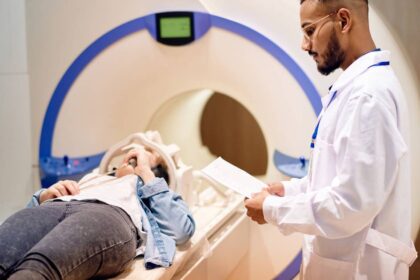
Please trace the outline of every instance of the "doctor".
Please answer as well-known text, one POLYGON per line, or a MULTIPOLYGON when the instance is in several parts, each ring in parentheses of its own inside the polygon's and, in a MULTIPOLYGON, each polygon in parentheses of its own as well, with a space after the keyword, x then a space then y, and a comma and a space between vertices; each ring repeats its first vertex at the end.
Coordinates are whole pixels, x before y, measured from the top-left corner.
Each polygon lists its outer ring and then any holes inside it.
POLYGON ((275 224, 284 235, 297 232, 304 233, 302 275, 304 279, 408 279, 409 267, 417 256, 410 237, 410 188, 410 172, 408 138, 409 126, 404 94, 390 64, 390 52, 377 49, 370 34, 368 20, 368 0, 301 0, 300 18, 303 35, 302 47, 314 60, 320 73, 327 75, 340 67, 344 71, 322 99, 323 109, 316 124, 311 143, 312 154, 310 171, 306 177, 269 185, 266 189, 244 202, 249 217, 260 224, 266 223, 275 224))

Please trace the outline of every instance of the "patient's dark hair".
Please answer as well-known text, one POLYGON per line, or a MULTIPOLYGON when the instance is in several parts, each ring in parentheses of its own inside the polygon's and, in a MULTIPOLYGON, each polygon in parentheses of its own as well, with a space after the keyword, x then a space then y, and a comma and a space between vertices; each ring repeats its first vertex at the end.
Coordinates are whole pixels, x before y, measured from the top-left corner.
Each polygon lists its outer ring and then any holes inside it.
POLYGON ((169 175, 165 167, 162 166, 164 165, 159 164, 159 165, 153 168, 152 167, 152 171, 156 177, 159 177, 164 179, 167 183, 169 186, 169 175))
MULTIPOLYGON (((166 169, 163 165, 160 164, 155 167, 151 168, 152 172, 154 173, 155 177, 163 178, 169 186, 170 179, 169 181, 169 175, 166 169)), ((111 176, 116 176, 116 172, 115 171, 118 169, 115 167, 114 166, 113 171, 115 172, 108 174, 111 176)))

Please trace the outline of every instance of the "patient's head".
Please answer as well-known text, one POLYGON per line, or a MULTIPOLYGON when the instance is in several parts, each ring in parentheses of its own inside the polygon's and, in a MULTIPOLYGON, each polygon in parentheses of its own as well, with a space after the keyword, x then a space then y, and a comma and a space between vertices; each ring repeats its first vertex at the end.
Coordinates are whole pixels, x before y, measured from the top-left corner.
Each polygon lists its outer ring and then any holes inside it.
POLYGON ((161 156, 157 152, 140 145, 138 147, 127 152, 121 165, 115 172, 115 176, 119 178, 127 175, 134 174, 141 175, 146 173, 151 172, 153 177, 157 177, 164 178, 169 185, 169 177, 168 173, 166 169, 162 164, 163 160, 161 156))

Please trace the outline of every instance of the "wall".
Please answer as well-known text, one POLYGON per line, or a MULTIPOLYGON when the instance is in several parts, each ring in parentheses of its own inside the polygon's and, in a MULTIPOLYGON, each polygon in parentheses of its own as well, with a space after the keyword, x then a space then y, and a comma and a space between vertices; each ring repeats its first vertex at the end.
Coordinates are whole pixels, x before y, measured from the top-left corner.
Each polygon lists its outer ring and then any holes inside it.
POLYGON ((402 46, 406 51, 415 70, 418 78, 420 81, 420 52, 418 51, 420 44, 420 37, 418 36, 418 19, 420 11, 420 1, 416 0, 405 0, 401 1, 389 0, 370 0, 370 2, 375 9, 379 12, 385 21, 385 22, 392 31, 394 36, 396 36, 400 42, 402 46))
MULTIPOLYGON (((420 142, 418 139, 420 132, 420 94, 419 90, 420 86, 420 53, 418 50, 420 46, 420 39, 418 29, 418 18, 420 11, 420 1, 416 0, 406 0, 402 1, 386 0, 371 0, 373 7, 377 9, 379 15, 385 22, 389 31, 396 39, 396 43, 401 51, 398 54, 406 58, 410 73, 396 70, 396 74, 401 78, 408 76, 413 76, 417 81, 417 88, 408 88, 402 80, 402 85, 407 94, 409 93, 408 101, 411 125, 411 137, 412 175, 412 182, 413 186, 412 195, 412 220, 414 225, 418 225, 420 221, 420 204, 416 201, 420 194, 420 188, 417 187, 420 181, 420 173, 416 171, 418 164, 418 159, 420 156, 420 142)), ((416 231, 416 226, 413 230, 413 238, 419 235, 420 231, 416 231)), ((418 271, 418 275, 420 275, 420 261, 417 261, 418 271)), ((394 68, 400 66, 394 64, 394 68)), ((417 237, 419 243, 420 241, 417 237)))
POLYGON ((30 118, 30 97, 29 92, 26 47, 25 4, 24 0, 0 0, 0 223, 8 216, 24 206, 33 192, 32 185, 33 181, 31 167, 31 141, 30 118))

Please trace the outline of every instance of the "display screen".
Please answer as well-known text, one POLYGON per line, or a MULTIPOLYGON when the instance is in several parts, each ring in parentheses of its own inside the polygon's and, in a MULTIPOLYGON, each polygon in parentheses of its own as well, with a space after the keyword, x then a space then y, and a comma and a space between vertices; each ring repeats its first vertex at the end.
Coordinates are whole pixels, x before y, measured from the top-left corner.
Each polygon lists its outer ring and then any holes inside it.
POLYGON ((160 18, 160 37, 163 38, 188 38, 192 36, 191 23, 191 18, 186 16, 187 17, 164 17, 160 18))

